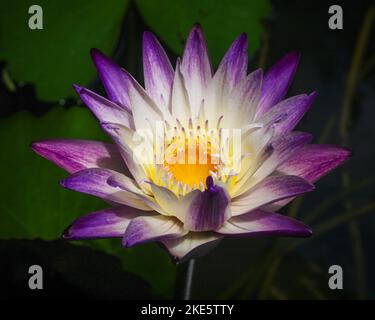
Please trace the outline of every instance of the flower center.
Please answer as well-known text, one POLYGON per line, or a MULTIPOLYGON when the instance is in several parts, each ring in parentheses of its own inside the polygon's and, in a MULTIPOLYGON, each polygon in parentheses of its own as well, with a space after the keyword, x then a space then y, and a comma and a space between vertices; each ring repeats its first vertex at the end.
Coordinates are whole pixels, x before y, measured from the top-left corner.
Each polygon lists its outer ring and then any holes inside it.
POLYGON ((217 167, 219 163, 219 158, 214 151, 210 141, 198 138, 194 139, 183 139, 182 143, 176 140, 169 145, 166 149, 166 156, 164 165, 167 170, 176 180, 193 188, 198 188, 203 185, 205 186, 207 177, 213 174, 217 171, 217 167))
MULTIPOLYGON (((207 163, 188 163, 188 156, 186 153, 184 163, 166 164, 168 170, 173 176, 176 180, 188 185, 192 188, 195 187, 199 187, 202 183, 205 185, 206 178, 211 175, 211 173, 216 171, 216 164, 211 163, 211 155, 207 153, 207 163)), ((196 147, 196 155, 199 155, 199 147, 196 147)), ((188 152, 188 148, 186 148, 185 151, 188 152)))

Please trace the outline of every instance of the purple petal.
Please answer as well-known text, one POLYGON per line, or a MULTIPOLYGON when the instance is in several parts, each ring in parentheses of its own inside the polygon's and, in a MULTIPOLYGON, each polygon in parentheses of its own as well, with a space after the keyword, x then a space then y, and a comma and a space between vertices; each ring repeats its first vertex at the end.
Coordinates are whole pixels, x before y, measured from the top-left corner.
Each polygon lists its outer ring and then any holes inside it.
POLYGON ((129 82, 129 77, 127 73, 97 49, 91 49, 91 55, 98 72, 101 80, 109 98, 112 101, 124 108, 129 112, 131 112, 130 103, 128 92, 129 82))
POLYGON ((230 96, 231 91, 239 85, 243 81, 246 79, 247 65, 247 38, 246 34, 241 34, 234 42, 222 60, 215 74, 209 83, 204 95, 204 100, 202 100, 202 110, 207 120, 208 119, 217 119, 226 114, 229 105, 231 105, 230 96))
POLYGON ((155 36, 149 32, 145 32, 143 38, 143 62, 145 86, 147 92, 157 105, 162 106, 168 106, 173 80, 173 68, 164 50, 155 36))
POLYGON ((235 40, 223 58, 217 70, 216 74, 224 74, 227 80, 230 87, 234 87, 238 83, 246 77, 248 60, 247 47, 248 47, 247 38, 247 34, 243 33, 235 40))
POLYGON ((191 31, 187 40, 183 56, 181 67, 181 73, 183 74, 187 91, 189 95, 189 99, 192 110, 193 117, 198 115, 200 105, 204 95, 205 90, 207 87, 208 83, 212 76, 211 66, 206 43, 203 32, 200 26, 196 24, 191 31))
POLYGON ((275 213, 263 211, 258 209, 239 216, 231 217, 219 230, 215 231, 220 234, 229 235, 242 235, 253 236, 272 235, 281 236, 304 237, 311 236, 312 232, 309 227, 301 222, 286 216, 275 213))
POLYGON ((163 239, 175 239, 184 236, 187 232, 183 227, 182 223, 177 219, 173 217, 169 216, 157 215, 152 216, 144 216, 138 217, 132 220, 128 226, 124 235, 123 240, 123 245, 126 247, 130 247, 134 245, 151 241, 159 241, 163 239))
POLYGON ((106 209, 91 213, 81 217, 74 221, 72 225, 67 228, 62 237, 67 240, 91 239, 104 238, 121 237, 123 236, 130 221, 137 216, 147 214, 143 211, 137 210, 137 209, 125 206, 120 206, 106 209))
POLYGON ((208 231, 218 229, 229 217, 230 213, 228 205, 229 205, 229 197, 226 191, 221 187, 217 185, 213 185, 213 181, 211 176, 208 176, 206 183, 207 189, 203 192, 196 190, 188 194, 185 198, 187 199, 192 196, 191 201, 185 220, 185 228, 192 231, 208 231))
MULTIPOLYGON (((277 171, 283 174, 291 174, 299 176, 311 182, 315 182, 321 177, 329 172, 347 160, 352 153, 350 149, 333 145, 317 145, 313 144, 304 146, 293 156, 279 167, 278 167, 277 171)), ((291 197, 271 204, 267 206, 267 210, 278 210, 292 201, 295 197, 291 197)))
POLYGON ((254 174, 255 178, 261 179, 267 176, 277 169, 280 165, 286 161, 296 153, 301 147, 305 145, 311 141, 312 137, 311 135, 307 133, 294 131, 286 135, 278 137, 270 143, 273 149, 272 153, 264 162, 254 174))
POLYGON ((96 141, 80 140, 45 140, 32 143, 31 148, 39 155, 49 160, 70 173, 74 173, 89 168, 106 168, 121 172, 123 172, 127 170, 119 152, 115 145, 96 141))
POLYGON ((348 159, 352 152, 350 149, 334 145, 324 145, 310 144, 312 145, 307 145, 300 149, 297 154, 293 156, 281 165, 278 169, 279 172, 286 174, 290 174, 299 176, 309 181, 314 182, 324 175, 338 166, 348 159))
POLYGON ((249 190, 238 197, 232 199, 231 205, 231 211, 233 216, 240 215, 265 205, 287 198, 305 193, 314 190, 314 186, 309 182, 299 177, 290 175, 283 176, 271 176, 266 178, 249 190))
POLYGON ((126 205, 143 210, 152 210, 136 193, 114 187, 107 183, 108 178, 112 176, 115 172, 111 170, 95 168, 93 169, 88 169, 80 171, 61 181, 61 185, 66 188, 72 190, 96 196, 108 201, 126 205))
POLYGON ((79 95, 84 104, 86 104, 98 119, 101 122, 114 122, 119 123, 125 126, 134 128, 132 117, 130 113, 109 100, 85 88, 82 88, 74 84, 74 88, 79 95))
POLYGON ((187 81, 194 79, 199 79, 203 85, 207 85, 207 83, 211 77, 212 73, 210 61, 208 54, 207 44, 206 43, 203 32, 200 26, 196 24, 191 31, 187 40, 184 52, 182 61, 181 68, 187 81))
POLYGON ((261 69, 257 69, 251 73, 232 90, 229 96, 228 107, 224 109, 223 120, 223 128, 230 128, 241 125, 240 127, 247 125, 253 121, 260 95, 262 83, 263 73, 261 69))
POLYGON ((285 56, 273 66, 271 68, 265 75, 263 82, 262 92, 259 104, 257 110, 257 118, 264 114, 276 104, 284 98, 291 83, 297 68, 298 63, 299 59, 299 53, 293 52, 285 56))
POLYGON ((246 115, 247 119, 252 119, 253 117, 252 113, 256 111, 254 110, 258 102, 261 90, 263 76, 263 72, 261 69, 257 69, 248 75, 248 76, 241 86, 239 88, 237 105, 242 108, 242 110, 246 115))
POLYGON ((303 116, 308 110, 315 99, 317 93, 313 92, 312 94, 308 95, 300 95, 289 98, 280 102, 276 105, 262 117, 258 121, 262 123, 274 123, 275 133, 276 135, 280 135, 288 132, 294 129, 303 116))

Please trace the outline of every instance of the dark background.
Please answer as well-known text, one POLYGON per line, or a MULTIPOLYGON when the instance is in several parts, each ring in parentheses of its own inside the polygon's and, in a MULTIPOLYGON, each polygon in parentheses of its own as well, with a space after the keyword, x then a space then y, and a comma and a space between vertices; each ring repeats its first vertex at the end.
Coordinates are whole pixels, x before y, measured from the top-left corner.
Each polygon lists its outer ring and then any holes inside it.
POLYGON ((175 293, 176 266, 156 243, 123 250, 119 239, 68 243, 57 238, 76 217, 106 206, 101 201, 60 188, 57 182, 67 174, 33 153, 28 147, 33 140, 52 138, 106 139, 96 122, 74 94, 71 84, 76 82, 102 94, 102 89, 89 56, 89 48, 98 47, 127 69, 142 83, 141 42, 143 30, 154 31, 165 46, 173 64, 182 51, 184 40, 194 22, 201 23, 207 36, 208 44, 215 67, 232 40, 242 31, 247 31, 250 44, 250 70, 261 66, 266 69, 289 51, 298 50, 301 54, 301 62, 288 96, 317 90, 318 98, 297 129, 313 133, 315 143, 333 143, 351 147, 355 153, 351 160, 317 183, 317 190, 283 208, 283 213, 292 215, 313 226, 314 236, 309 239, 281 239, 275 238, 225 239, 212 252, 196 261, 192 298, 291 299, 375 299, 374 255, 375 229, 374 173, 375 117, 375 22, 373 1, 235 1, 118 1, 40 1, 44 14, 44 29, 31 31, 27 26, 29 1, 8 2, 0 14, 0 140, 1 144, 0 231, 0 298, 102 298, 106 299, 173 298, 175 293), (44 289, 31 291, 28 287, 28 267, 34 264, 42 265, 44 272, 44 289), (328 29, 328 7, 333 4, 341 5, 344 12, 344 30, 328 29), (344 270, 344 289, 333 291, 328 288, 328 267, 337 264, 344 270))

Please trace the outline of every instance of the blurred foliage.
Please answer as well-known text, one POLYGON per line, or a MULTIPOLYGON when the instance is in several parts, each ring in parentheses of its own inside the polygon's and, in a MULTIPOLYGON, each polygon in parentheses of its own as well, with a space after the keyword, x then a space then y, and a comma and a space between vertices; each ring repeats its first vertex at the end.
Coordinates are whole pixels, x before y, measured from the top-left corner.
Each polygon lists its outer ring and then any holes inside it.
MULTIPOLYGON (((263 299, 279 299, 283 300, 288 299, 298 299, 305 298, 322 300, 323 299, 347 299, 353 296, 353 292, 345 287, 343 291, 339 290, 330 290, 327 284, 330 276, 325 268, 323 269, 321 265, 312 261, 308 260, 295 254, 290 254, 285 256, 284 260, 277 264, 277 273, 271 283, 266 288, 261 286, 261 291, 263 288, 267 289, 259 292, 258 298, 263 299)), ((267 283, 266 279, 262 278, 263 283, 267 283)))
MULTIPOLYGON (((29 239, 40 238, 46 240, 52 240, 60 237, 65 228, 69 225, 79 216, 106 207, 105 203, 97 198, 67 190, 59 186, 59 181, 68 174, 62 170, 46 160, 33 153, 29 146, 32 141, 53 138, 67 138, 101 140, 106 139, 97 122, 87 109, 75 107, 65 111, 62 107, 55 107, 42 118, 36 118, 23 111, 7 119, 0 119, 0 139, 4 152, 0 152, 0 162, 6 170, 2 173, 3 181, 7 182, 1 184, 0 191, 2 198, 0 233, 0 238, 7 239, 29 239)), ((148 280, 151 284, 155 293, 160 294, 170 295, 173 288, 175 273, 175 267, 166 253, 155 245, 147 245, 128 250, 121 247, 121 241, 118 239, 113 241, 103 240, 91 243, 94 247, 102 249, 108 253, 117 255, 121 260, 124 267, 148 280)))
POLYGON ((343 299, 352 297, 354 293, 346 288, 344 291, 338 290, 330 290, 327 284, 330 276, 324 268, 319 264, 300 256, 296 253, 284 253, 281 248, 275 246, 271 251, 263 254, 263 256, 258 257, 259 263, 247 266, 247 272, 242 275, 228 290, 221 293, 219 298, 224 299, 275 299, 279 300, 296 299, 343 299))
POLYGON ((72 93, 71 88, 72 83, 85 84, 92 80, 95 74, 89 54, 90 48, 97 47, 109 55, 116 43, 128 0, 84 0, 76 1, 72 0, 58 1, 41 0, 36 3, 43 8, 43 30, 29 30, 28 21, 31 16, 28 12, 30 6, 36 4, 33 0, 20 0, 14 1, 8 0, 3 2, 0 12, 0 58, 7 61, 11 75, 18 81, 31 82, 35 85, 39 98, 49 100, 56 100, 72 93))
POLYGON ((203 27, 212 61, 215 66, 219 63, 225 52, 233 41, 240 33, 245 32, 249 35, 249 52, 252 53, 259 47, 262 29, 261 20, 267 16, 270 12, 271 7, 268 0, 259 0, 255 1, 243 0, 234 1, 232 0, 224 0, 220 1, 212 0, 198 0, 186 1, 164 0, 157 1, 151 0, 137 0, 136 3, 145 21, 157 35, 171 49, 177 54, 181 55, 187 35, 193 24, 199 22, 203 27))
MULTIPOLYGON (((319 240, 321 236, 326 234, 341 226, 344 226, 364 215, 374 213, 375 209, 375 201, 354 210, 335 214, 334 217, 327 220, 316 225, 312 225, 313 233, 313 237, 305 239, 288 239, 278 238, 273 241, 269 250, 265 251, 257 258, 259 263, 252 264, 246 267, 246 271, 223 292, 218 296, 223 299, 235 298, 246 299, 252 298, 263 299, 297 299, 304 298, 315 299, 356 298, 356 293, 352 291, 345 285, 343 291, 334 291, 330 290, 327 284, 330 275, 321 266, 310 259, 306 260, 299 256, 297 249, 301 246, 307 246, 310 242, 319 240)), ((307 221, 316 208, 312 208, 314 209, 306 214, 307 221)), ((331 201, 331 205, 325 209, 331 208, 335 203, 331 201)), ((375 180, 373 177, 371 184, 375 184, 375 180)), ((332 199, 329 195, 327 198, 332 199)))

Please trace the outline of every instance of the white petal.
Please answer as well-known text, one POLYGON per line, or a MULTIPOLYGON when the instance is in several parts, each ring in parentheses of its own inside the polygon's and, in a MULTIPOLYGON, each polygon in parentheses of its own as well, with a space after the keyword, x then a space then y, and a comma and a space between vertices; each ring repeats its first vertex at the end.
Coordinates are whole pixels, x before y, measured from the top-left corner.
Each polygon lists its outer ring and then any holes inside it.
POLYGON ((184 201, 179 199, 173 192, 166 188, 150 183, 152 192, 154 196, 156 201, 165 212, 170 215, 175 216, 181 221, 184 222, 185 215, 188 209, 189 203, 188 201, 184 201))
POLYGON ((171 105, 171 109, 172 115, 174 119, 178 119, 184 127, 188 126, 189 119, 191 115, 190 114, 190 107, 187 93, 186 89, 184 85, 184 81, 180 69, 180 61, 178 58, 177 62, 173 84, 172 93, 171 105))
POLYGON ((218 235, 212 232, 190 232, 183 237, 178 239, 168 240, 163 240, 161 241, 165 246, 169 252, 175 259, 180 261, 184 258, 186 259, 193 258, 197 257, 205 253, 211 249, 218 244, 218 241, 223 237, 220 235, 218 235))
POLYGON ((118 146, 121 154, 125 162, 127 167, 137 182, 146 192, 150 192, 150 187, 143 182, 147 179, 143 165, 146 161, 153 161, 152 154, 144 154, 144 158, 140 159, 135 156, 139 153, 134 153, 135 145, 132 140, 132 132, 127 128, 118 124, 108 123, 102 123, 102 128, 111 136, 114 141, 118 146))
POLYGON ((133 86, 129 88, 129 94, 130 100, 132 107, 132 111, 136 130, 151 130, 151 132, 154 132, 157 121, 163 122, 163 115, 162 110, 158 108, 158 107, 147 94, 145 90, 133 79, 132 80, 133 86))

